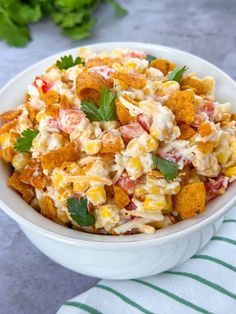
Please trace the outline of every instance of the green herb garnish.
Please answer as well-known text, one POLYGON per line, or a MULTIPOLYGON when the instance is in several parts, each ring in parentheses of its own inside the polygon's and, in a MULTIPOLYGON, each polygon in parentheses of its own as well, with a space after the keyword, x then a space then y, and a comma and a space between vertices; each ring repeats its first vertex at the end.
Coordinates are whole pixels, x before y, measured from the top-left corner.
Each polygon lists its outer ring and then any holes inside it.
POLYGON ((153 56, 148 54, 147 56, 146 54, 146 61, 147 59, 149 63, 154 60, 157 59, 157 58, 153 56))
POLYGON ((81 103, 81 109, 86 115, 90 121, 112 121, 116 120, 116 108, 115 104, 116 94, 112 91, 106 88, 104 88, 101 93, 101 94, 99 102, 99 107, 97 107, 95 103, 91 100, 83 100, 81 103))
POLYGON ((65 69, 65 70, 78 64, 86 65, 85 64, 85 62, 80 59, 82 58, 78 57, 74 60, 73 59, 72 55, 70 55, 66 56, 61 57, 61 59, 56 62, 56 66, 61 70, 65 69))
POLYGON ((94 225, 96 221, 94 216, 88 212, 87 203, 87 199, 83 198, 77 199, 79 198, 68 198, 67 201, 67 206, 69 213, 71 217, 76 223, 82 227, 92 226, 94 225))
POLYGON ((182 77, 184 73, 188 70, 188 67, 186 66, 182 66, 184 67, 178 67, 172 71, 170 72, 169 72, 168 76, 168 80, 179 82, 182 80, 182 77))
POLYGON ((32 146, 33 139, 39 134, 39 130, 26 129, 28 130, 24 130, 21 134, 21 137, 17 139, 17 140, 14 146, 15 149, 20 152, 28 152, 32 146))
POLYGON ((170 180, 172 180, 176 178, 178 174, 178 164, 172 161, 170 161, 152 154, 152 159, 154 164, 159 171, 163 174, 165 179, 170 180))
MULTIPOLYGON (((60 27, 65 35, 75 40, 80 40, 91 36, 91 29, 97 21, 92 17, 99 4, 102 4, 103 0, 31 0, 27 1, 23 0, 0 0, 0 40, 5 40, 8 45, 20 47, 26 46, 31 39, 30 31, 29 27, 30 23, 34 23, 39 21, 48 16, 60 27)), ((112 6, 119 16, 123 16, 127 14, 127 11, 121 6, 117 0, 106 0, 107 3, 112 6)))

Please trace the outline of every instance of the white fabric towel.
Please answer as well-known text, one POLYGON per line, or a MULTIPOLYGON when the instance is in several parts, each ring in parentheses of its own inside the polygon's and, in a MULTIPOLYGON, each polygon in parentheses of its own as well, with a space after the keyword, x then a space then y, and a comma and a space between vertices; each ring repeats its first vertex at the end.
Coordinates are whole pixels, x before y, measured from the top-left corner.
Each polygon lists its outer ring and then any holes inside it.
POLYGON ((222 226, 218 232, 205 247, 189 260, 167 272, 154 276, 140 280, 128 280, 122 281, 102 280, 94 287, 82 294, 66 302, 59 310, 57 314, 76 314, 80 313, 103 314, 138 314, 142 313, 151 314, 191 314, 193 313, 236 314, 236 206, 225 217, 222 226))

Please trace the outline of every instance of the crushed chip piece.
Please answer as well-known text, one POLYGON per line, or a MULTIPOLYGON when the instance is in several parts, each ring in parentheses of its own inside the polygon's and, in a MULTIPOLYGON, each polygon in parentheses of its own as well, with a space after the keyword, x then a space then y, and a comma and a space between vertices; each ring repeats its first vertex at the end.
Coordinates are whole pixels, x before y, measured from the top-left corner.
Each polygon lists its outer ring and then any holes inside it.
POLYGON ((14 149, 10 146, 2 150, 0 150, 0 158, 2 158, 5 162, 9 163, 12 162, 13 158, 15 154, 15 153, 14 149))
POLYGON ((125 107, 123 106, 119 99, 120 98, 117 98, 115 104, 116 102, 116 110, 117 116, 122 125, 126 125, 130 123, 135 121, 136 119, 130 115, 129 110, 125 107))
POLYGON ((152 61, 151 60, 150 67, 153 67, 159 70, 165 75, 166 75, 176 67, 176 64, 164 59, 156 59, 152 61))
POLYGON ((36 160, 31 160, 25 167, 21 173, 20 172, 19 178, 23 183, 28 184, 34 187, 42 190, 46 185, 48 182, 47 178, 43 173, 43 169, 42 171, 41 164, 36 160))
POLYGON ((33 199, 34 195, 35 195, 34 190, 31 186, 24 183, 19 179, 19 175, 17 173, 13 173, 13 174, 8 180, 8 185, 16 190, 21 194, 22 194, 23 199, 28 203, 33 199))
POLYGON ((106 87, 107 88, 109 88, 109 82, 103 78, 100 74, 93 72, 83 72, 79 74, 78 75, 76 81, 76 90, 78 97, 82 100, 92 100, 96 103, 98 103, 102 89, 106 87))
POLYGON ((114 63, 119 62, 119 59, 117 58, 106 57, 104 58, 95 58, 91 59, 86 62, 86 67, 89 68, 97 66, 101 66, 105 65, 110 67, 114 63))
POLYGON ((113 78, 119 80, 123 82, 129 86, 131 86, 137 89, 139 89, 143 88, 146 84, 146 79, 143 75, 130 73, 128 73, 116 72, 112 74, 112 76, 113 78))
POLYGON ((214 88, 214 81, 211 77, 207 77, 203 79, 200 79, 193 75, 189 75, 181 81, 180 86, 181 86, 181 90, 191 89, 193 90, 195 94, 204 96, 213 94, 214 88))
POLYGON ((14 129, 15 130, 18 123, 18 120, 16 119, 12 120, 10 122, 3 124, 3 125, 0 129, 0 134, 2 134, 14 129))
POLYGON ((49 196, 45 195, 39 201, 39 205, 41 214, 47 218, 51 219, 52 220, 56 220, 57 216, 57 210, 52 199, 49 196))
POLYGON ((194 107, 195 105, 194 94, 192 90, 188 90, 184 91, 178 91, 170 95, 168 100, 164 103, 174 114, 177 122, 183 122, 187 124, 190 124, 194 122, 195 116, 194 107))
POLYGON ((182 219, 185 219, 190 218, 196 215, 205 211, 206 196, 206 192, 204 184, 205 183, 199 182, 195 183, 194 183, 183 186, 178 194, 173 196, 173 200, 174 210, 176 210, 179 214, 182 219))
POLYGON ((115 153, 120 151, 123 149, 124 145, 123 141, 121 137, 119 137, 111 131, 108 131, 104 133, 102 137, 102 146, 101 153, 115 153))
POLYGON ((25 106, 28 112, 28 117, 31 122, 34 123, 36 116, 37 112, 36 109, 31 106, 30 103, 27 102, 25 106))
POLYGON ((56 103, 59 103, 60 101, 60 96, 59 92, 58 92, 54 90, 51 90, 49 91, 43 95, 43 100, 45 101, 46 105, 52 105, 56 103))
POLYGON ((212 129, 209 123, 207 121, 206 123, 202 123, 199 128, 199 133, 202 137, 207 136, 210 134, 211 134, 212 130, 212 129))
POLYGON ((55 168, 60 166, 63 162, 68 161, 77 161, 78 159, 78 152, 76 147, 74 143, 71 142, 65 146, 52 151, 40 157, 42 167, 43 169, 52 170, 55 168))
POLYGON ((0 119, 4 120, 6 122, 10 121, 18 117, 22 112, 23 111, 19 110, 17 111, 7 111, 1 114, 0 115, 0 119))
POLYGON ((207 143, 202 142, 197 145, 197 146, 200 151, 204 154, 208 154, 212 152, 214 147, 214 142, 205 142, 207 143))
POLYGON ((185 124, 183 124, 179 125, 179 126, 181 134, 178 139, 181 140, 186 140, 190 138, 197 133, 196 132, 193 128, 192 128, 189 126, 185 124))
POLYGON ((130 199, 127 193, 120 187, 116 185, 114 185, 114 197, 116 205, 120 208, 124 208, 126 206, 130 203, 130 199))

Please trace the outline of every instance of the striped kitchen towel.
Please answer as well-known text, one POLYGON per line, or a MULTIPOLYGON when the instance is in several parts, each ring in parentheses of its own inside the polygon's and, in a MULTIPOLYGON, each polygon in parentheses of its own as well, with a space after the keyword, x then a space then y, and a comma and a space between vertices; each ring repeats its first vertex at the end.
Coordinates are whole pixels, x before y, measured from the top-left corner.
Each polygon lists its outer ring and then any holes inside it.
POLYGON ((171 270, 161 274, 144 279, 128 280, 123 281, 101 280, 97 285, 86 292, 68 301, 59 309, 58 314, 76 314, 81 313, 102 314, 138 314, 142 313, 151 314, 190 314, 195 313, 236 314, 236 207, 234 207, 225 217, 222 227, 212 239, 209 244, 189 260, 183 264, 171 270))

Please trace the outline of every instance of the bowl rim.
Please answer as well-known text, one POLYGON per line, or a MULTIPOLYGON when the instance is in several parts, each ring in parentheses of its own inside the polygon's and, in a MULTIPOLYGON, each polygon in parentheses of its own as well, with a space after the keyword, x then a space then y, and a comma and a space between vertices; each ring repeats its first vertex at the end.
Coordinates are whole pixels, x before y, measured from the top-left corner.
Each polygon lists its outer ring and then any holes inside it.
MULTIPOLYGON (((22 228, 31 230, 54 240, 60 241, 71 245, 80 247, 103 248, 109 247, 112 250, 121 249, 125 247, 149 247, 155 245, 164 243, 168 241, 175 240, 188 234, 203 228, 207 225, 212 224, 218 219, 223 216, 225 212, 233 206, 236 200, 236 195, 232 198, 221 208, 211 215, 199 221, 195 224, 169 234, 160 235, 159 237, 153 238, 146 234, 113 236, 109 235, 100 235, 83 232, 67 228, 51 221, 35 211, 35 214, 47 220, 50 228, 46 228, 29 220, 17 213, 4 202, 1 199, 1 194, 0 196, 0 206, 4 212, 19 223, 22 228), (59 232, 66 228, 68 231, 66 235, 59 232), (82 234, 83 236, 83 240, 78 236, 82 234), (97 240, 93 240, 96 236, 97 240)), ((109 50, 116 47, 147 50, 156 49, 168 50, 179 54, 183 54, 187 57, 193 58, 197 61, 200 61, 213 68, 221 75, 223 75, 236 86, 236 82, 227 74, 216 66, 200 57, 185 51, 167 46, 150 43, 133 42, 127 41, 123 41, 121 42, 104 42, 80 46, 60 52, 40 60, 19 73, 7 82, 0 90, 0 95, 15 81, 25 74, 30 72, 36 67, 42 65, 48 61, 55 59, 65 54, 73 54, 77 52, 80 47, 84 47, 97 50, 103 50, 105 45, 109 50)), ((203 214, 198 216, 205 216, 203 214)), ((182 223, 179 221, 178 225, 182 223)))

